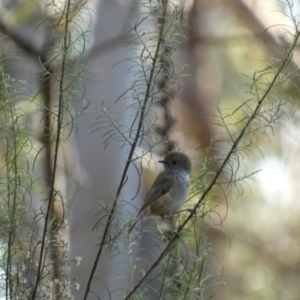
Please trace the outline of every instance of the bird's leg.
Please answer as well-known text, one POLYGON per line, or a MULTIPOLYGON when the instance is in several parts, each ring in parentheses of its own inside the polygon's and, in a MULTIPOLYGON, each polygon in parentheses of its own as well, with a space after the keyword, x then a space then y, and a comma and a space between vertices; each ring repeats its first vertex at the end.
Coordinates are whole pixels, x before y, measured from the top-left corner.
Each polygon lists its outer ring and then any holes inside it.
POLYGON ((175 230, 173 229, 169 222, 165 217, 166 216, 162 216, 163 219, 167 225, 170 231, 178 237, 179 237, 179 233, 175 230))

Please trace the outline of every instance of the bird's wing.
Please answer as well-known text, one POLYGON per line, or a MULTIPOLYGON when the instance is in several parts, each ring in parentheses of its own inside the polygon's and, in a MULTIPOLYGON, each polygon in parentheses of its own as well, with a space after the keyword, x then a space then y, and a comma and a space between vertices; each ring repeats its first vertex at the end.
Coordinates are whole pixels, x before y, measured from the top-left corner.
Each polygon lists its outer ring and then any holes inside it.
POLYGON ((168 193, 174 182, 174 178, 172 175, 168 175, 165 170, 159 174, 146 195, 144 202, 139 212, 139 215, 149 206, 157 199, 164 195, 164 194, 168 193))

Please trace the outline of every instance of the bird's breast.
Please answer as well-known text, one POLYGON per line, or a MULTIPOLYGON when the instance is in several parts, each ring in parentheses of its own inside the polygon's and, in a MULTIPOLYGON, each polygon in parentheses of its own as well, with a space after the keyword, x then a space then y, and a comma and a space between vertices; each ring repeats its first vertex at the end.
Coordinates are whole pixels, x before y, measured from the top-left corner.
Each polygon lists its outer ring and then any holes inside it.
POLYGON ((188 196, 189 190, 189 178, 188 174, 180 176, 176 176, 173 184, 169 191, 154 202, 153 203, 150 208, 152 215, 170 215, 175 212, 179 211, 186 201, 188 196))

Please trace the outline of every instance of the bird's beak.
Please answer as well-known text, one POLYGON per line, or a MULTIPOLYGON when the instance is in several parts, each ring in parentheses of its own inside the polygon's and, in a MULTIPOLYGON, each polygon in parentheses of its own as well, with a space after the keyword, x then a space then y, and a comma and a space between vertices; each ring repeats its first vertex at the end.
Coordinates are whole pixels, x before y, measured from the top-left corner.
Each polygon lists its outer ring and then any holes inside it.
POLYGON ((157 162, 164 164, 168 164, 168 162, 164 160, 161 160, 157 162))

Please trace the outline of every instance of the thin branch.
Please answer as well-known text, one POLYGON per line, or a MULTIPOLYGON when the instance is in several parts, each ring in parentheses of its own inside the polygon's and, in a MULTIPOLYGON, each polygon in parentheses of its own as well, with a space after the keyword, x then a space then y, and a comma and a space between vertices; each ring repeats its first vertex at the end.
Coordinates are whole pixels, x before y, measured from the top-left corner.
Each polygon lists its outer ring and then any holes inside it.
MULTIPOLYGON (((57 126, 55 144, 51 182, 50 191, 45 219, 40 251, 40 255, 38 263, 38 267, 35 285, 32 295, 31 299, 34 300, 36 295, 39 282, 41 278, 42 272, 42 268, 43 262, 46 258, 43 259, 45 248, 45 244, 46 236, 48 228, 48 224, 51 212, 51 208, 55 195, 55 182, 57 165, 59 145, 62 125, 63 119, 63 101, 64 103, 63 94, 64 84, 66 63, 69 46, 69 15, 71 7, 71 0, 67 0, 65 8, 65 18, 66 22, 64 30, 63 53, 62 57, 61 72, 59 83, 59 98, 58 105, 57 126)), ((52 70, 49 68, 48 70, 50 75, 52 70)), ((52 115, 48 113, 49 117, 52 115)), ((50 145, 47 147, 50 148, 50 145)))
POLYGON ((165 20, 167 9, 167 5, 168 1, 165 1, 164 4, 162 16, 163 20, 160 30, 155 54, 153 58, 151 70, 144 99, 143 104, 140 111, 140 116, 135 137, 130 148, 129 154, 127 160, 117 191, 115 199, 111 210, 108 217, 108 220, 105 227, 100 245, 92 270, 90 274, 85 293, 83 300, 87 299, 91 284, 104 246, 105 245, 110 226, 113 220, 114 215, 116 211, 117 206, 117 202, 121 192, 124 185, 125 180, 127 176, 127 172, 132 160, 133 155, 138 142, 143 125, 144 118, 147 105, 150 96, 151 90, 151 84, 153 81, 157 62, 159 58, 159 53, 162 42, 162 38, 164 31, 165 20))

